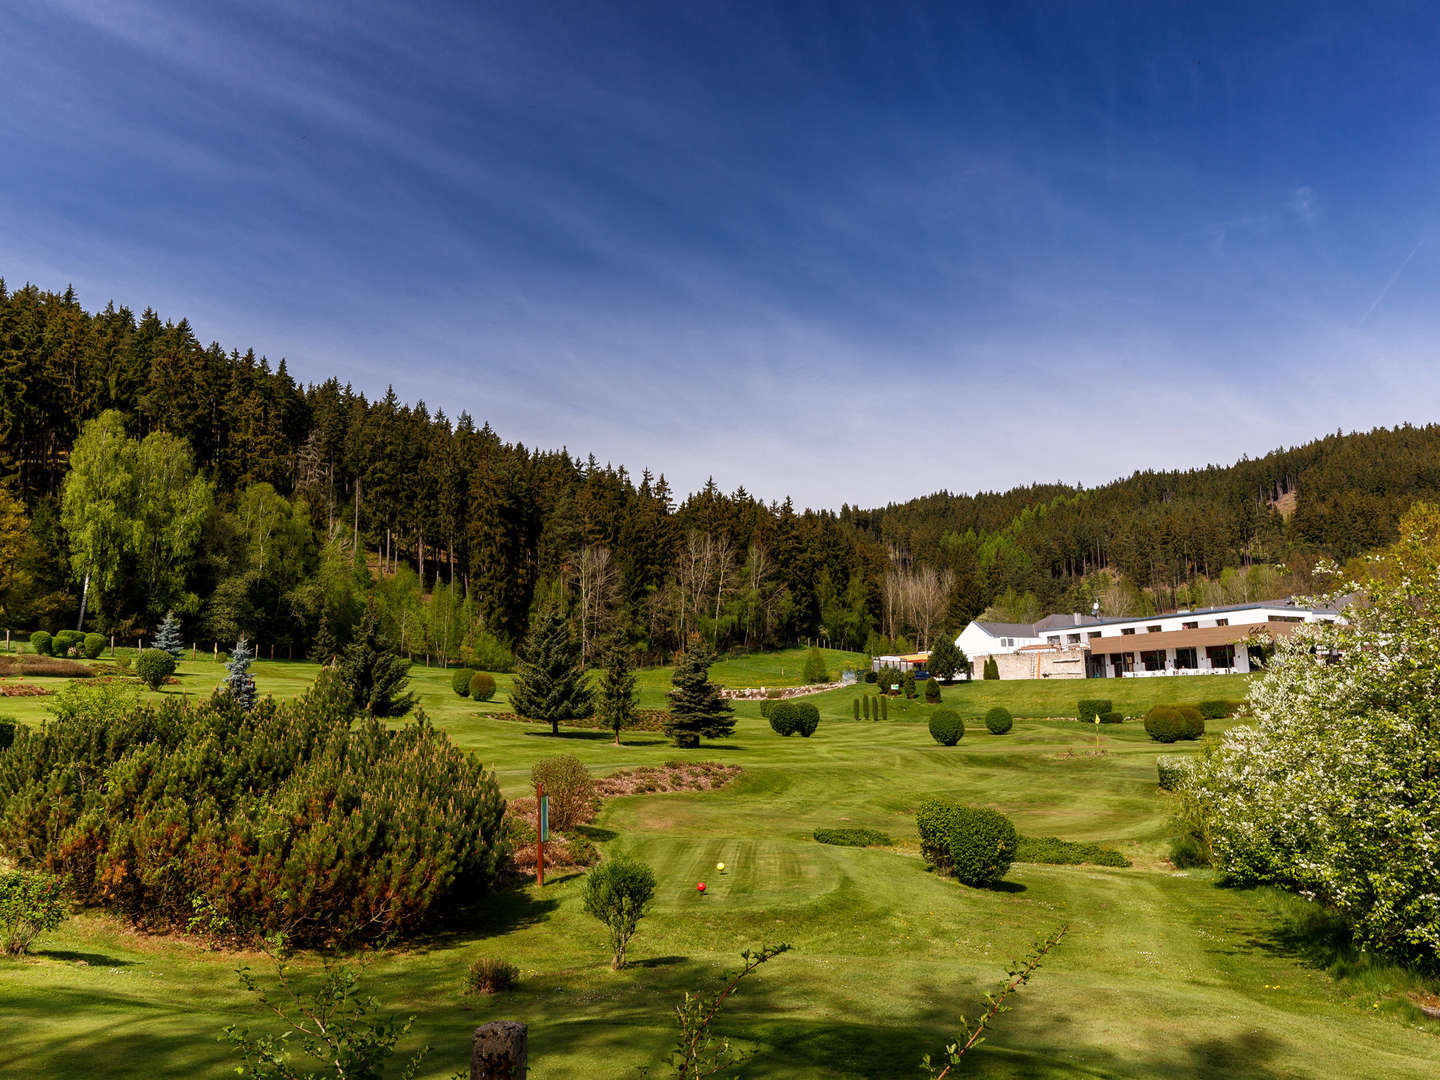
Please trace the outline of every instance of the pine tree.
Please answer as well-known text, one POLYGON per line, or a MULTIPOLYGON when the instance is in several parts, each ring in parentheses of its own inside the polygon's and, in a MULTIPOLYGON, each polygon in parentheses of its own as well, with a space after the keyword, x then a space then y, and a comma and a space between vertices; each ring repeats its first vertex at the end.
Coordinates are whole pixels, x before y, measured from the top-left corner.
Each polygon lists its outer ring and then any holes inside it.
POLYGON ((510 698, 512 707, 522 716, 551 723, 553 735, 559 736, 559 723, 589 716, 592 709, 592 694, 582 666, 580 648, 559 605, 553 601, 547 603, 534 621, 523 648, 510 698))
POLYGON ((734 731, 735 721, 731 707, 721 696, 719 687, 708 680, 708 670, 713 658, 701 646, 694 646, 684 654, 672 677, 672 689, 669 693, 671 718, 666 727, 666 732, 678 747, 698 747, 700 737, 718 738, 730 735, 734 731))
POLYGON ((254 659, 253 649, 247 640, 242 636, 237 642, 226 665, 227 674, 222 684, 238 704, 247 711, 254 707, 257 699, 257 690, 253 677, 250 673, 250 666, 254 659))
POLYGON ((636 677, 633 670, 631 653, 629 647, 618 640, 612 643, 605 656, 605 665, 596 696, 596 711, 602 723, 615 732, 615 745, 620 745, 620 730, 633 722, 636 713, 635 704, 636 677))
POLYGON ((322 613, 316 636, 312 644, 309 655, 311 660, 318 663, 327 665, 333 662, 339 655, 339 646, 329 622, 328 613, 322 613))
POLYGON ((183 640, 179 623, 172 612, 167 612, 153 641, 153 647, 167 653, 178 663, 183 657, 183 640))
POLYGON ((955 644, 953 637, 947 634, 942 633, 935 643, 930 653, 927 666, 932 676, 946 683, 953 682, 959 672, 969 667, 963 652, 955 644))
POLYGON ((410 662, 396 654, 380 630, 377 604, 372 599, 368 605, 357 638, 345 648, 340 666, 341 677, 350 690, 355 708, 375 718, 399 717, 408 712, 419 701, 415 694, 405 692, 409 681, 410 662))

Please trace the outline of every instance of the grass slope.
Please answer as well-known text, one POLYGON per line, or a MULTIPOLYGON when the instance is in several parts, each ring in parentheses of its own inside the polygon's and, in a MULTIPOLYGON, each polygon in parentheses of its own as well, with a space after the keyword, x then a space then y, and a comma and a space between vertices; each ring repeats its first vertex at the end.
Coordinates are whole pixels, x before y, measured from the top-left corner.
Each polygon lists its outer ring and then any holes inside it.
MULTIPOLYGON (((661 882, 657 902, 632 944, 633 969, 610 973, 600 926, 581 911, 578 875, 515 890, 486 902, 481 913, 406 949, 368 956, 370 988, 393 1010, 420 1016, 403 1049, 433 1045, 423 1076, 441 1080, 465 1065, 470 1029, 485 1020, 517 1018, 530 1023, 532 1076, 620 1078, 661 1061, 673 1038, 670 1011, 685 990, 708 989, 750 943, 786 940, 796 949, 762 968, 723 1015, 719 1032, 756 1051, 746 1078, 913 1077, 921 1053, 938 1050, 1036 936, 1065 921, 1072 931, 969 1065, 984 1077, 1330 1078, 1334 1076, 1433 1077, 1440 1029, 1392 997, 1411 984, 1405 973, 1374 965, 1340 979, 1327 968, 1325 946, 1295 921, 1306 906, 1266 892, 1216 889, 1202 873, 1175 873, 1164 864, 1169 798, 1156 790, 1154 757, 1163 750, 1130 724, 1102 729, 1103 758, 1071 755, 1094 745, 1094 733, 1071 722, 1024 719, 1004 738, 971 729, 956 748, 938 748, 920 723, 851 723, 848 690, 818 696, 826 717, 812 740, 779 738, 746 702, 734 738, 689 755, 745 766, 741 781, 718 792, 631 797, 608 801, 591 834, 609 854, 630 851, 654 866, 661 882), (927 872, 918 856, 912 811, 928 794, 946 794, 1009 812, 1023 834, 1107 843, 1134 860, 1131 869, 1016 864, 1002 889, 973 891, 927 872), (508 958, 523 970, 518 990, 470 1004, 459 997, 464 968, 479 954, 508 958), (836 847, 812 840, 815 828, 872 827, 896 838, 891 848, 836 847)), ((85 915, 42 942, 37 958, 0 962, 0 1075, 70 1078, 229 1076, 236 1063, 214 1036, 236 1018, 262 1028, 266 1021, 235 983, 233 968, 260 959, 205 950, 183 940, 142 938, 105 916, 85 915)), ((480 708, 453 695, 441 670, 415 673, 427 713, 496 770, 508 795, 524 792, 533 760, 560 751, 575 753, 599 773, 678 757, 658 736, 636 734, 616 748, 603 733, 575 731, 554 740, 532 726, 485 718, 504 701, 480 708)), ((978 709, 1009 693, 1041 713, 1062 699, 1034 698, 1037 687, 993 683, 946 690, 947 703, 974 692, 978 709)), ((315 673, 311 666, 260 663, 256 674, 263 691, 294 693, 315 673)), ((205 693, 216 677, 212 665, 185 666, 185 689, 205 693)))

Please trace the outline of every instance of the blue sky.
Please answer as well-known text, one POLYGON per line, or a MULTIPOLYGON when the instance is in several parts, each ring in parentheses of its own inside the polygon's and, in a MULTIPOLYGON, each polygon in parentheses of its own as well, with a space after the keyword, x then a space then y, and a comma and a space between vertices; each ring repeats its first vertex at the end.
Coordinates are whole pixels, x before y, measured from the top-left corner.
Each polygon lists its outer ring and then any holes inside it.
POLYGON ((72 282, 90 308, 115 301, 191 320, 204 340, 285 358, 302 381, 330 376, 489 421, 504 437, 665 473, 683 491, 705 480, 807 505, 875 504, 945 488, 965 492, 1049 480, 1096 484, 1137 469, 1223 462, 1336 430, 1439 419, 1437 198, 1440 155, 1440 22, 1426 5, 1228 4, 558 4, 64 3, 12 6, 0 50, 0 276, 59 289, 72 282))

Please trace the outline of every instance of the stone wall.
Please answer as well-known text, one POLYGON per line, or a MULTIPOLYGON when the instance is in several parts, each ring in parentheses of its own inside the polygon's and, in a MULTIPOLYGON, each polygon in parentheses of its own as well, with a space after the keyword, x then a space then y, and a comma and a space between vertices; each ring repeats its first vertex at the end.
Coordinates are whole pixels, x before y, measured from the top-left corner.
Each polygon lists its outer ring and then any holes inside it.
MULTIPOLYGON (((1087 649, 1050 649, 1018 652, 994 655, 1000 678, 1004 680, 1035 679, 1081 679, 1085 677, 1087 649)), ((986 656, 972 658, 974 678, 982 678, 986 656)))

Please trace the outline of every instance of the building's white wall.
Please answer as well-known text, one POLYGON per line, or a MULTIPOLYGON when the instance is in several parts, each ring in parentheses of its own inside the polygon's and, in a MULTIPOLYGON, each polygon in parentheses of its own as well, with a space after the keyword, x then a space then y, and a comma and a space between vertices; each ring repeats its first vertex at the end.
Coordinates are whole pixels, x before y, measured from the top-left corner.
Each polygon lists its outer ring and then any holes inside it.
POLYGON ((1013 653, 1022 646, 1040 643, 1041 639, 1036 637, 1018 637, 1007 639, 992 636, 976 622, 972 621, 957 637, 956 644, 972 661, 979 657, 1013 653), (1002 640, 1012 640, 1012 645, 1002 645, 1002 640))
POLYGON ((1134 629, 1137 637, 1142 637, 1147 626, 1159 626, 1162 632, 1181 630, 1187 622, 1197 623, 1200 628, 1217 626, 1223 618, 1232 626, 1247 626, 1267 623, 1271 618, 1292 618, 1299 616, 1306 622, 1333 621, 1334 615, 1284 607, 1258 607, 1206 614, 1178 613, 1115 622, 1096 627, 1063 628, 1045 631, 1043 639, 1048 643, 1057 637, 1061 646, 1067 643, 1067 634, 1079 633, 1081 643, 1088 640, 1093 633, 1106 638, 1122 636, 1126 629, 1134 629))

